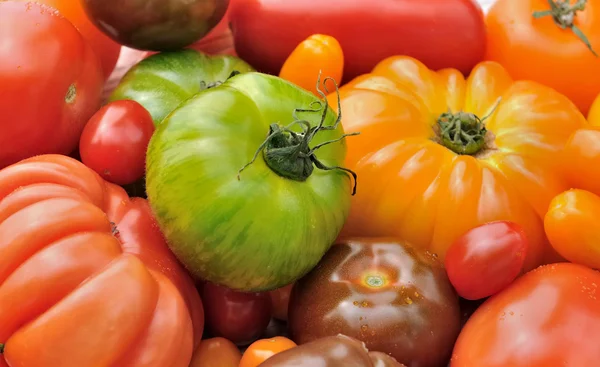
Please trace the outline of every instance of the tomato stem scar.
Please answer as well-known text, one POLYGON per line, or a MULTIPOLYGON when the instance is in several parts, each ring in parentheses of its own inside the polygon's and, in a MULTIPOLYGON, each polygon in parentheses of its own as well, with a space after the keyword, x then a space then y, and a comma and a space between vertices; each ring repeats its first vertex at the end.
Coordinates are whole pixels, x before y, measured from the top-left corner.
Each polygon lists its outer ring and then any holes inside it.
POLYGON ((4 344, 2 343, 0 343, 0 354, 3 354, 4 352, 4 344))
POLYGON ((588 0, 579 0, 572 5, 571 5, 569 0, 548 0, 551 9, 543 11, 535 11, 532 16, 537 19, 547 16, 551 16, 554 21, 561 29, 565 29, 569 28, 587 47, 592 52, 594 56, 599 57, 593 49, 588 39, 582 31, 574 23, 577 13, 584 10, 588 0))
POLYGON ((282 177, 298 181, 305 181, 312 173, 315 167, 324 171, 339 170, 346 172, 352 176, 354 180, 352 195, 355 195, 357 186, 357 175, 353 170, 339 166, 327 166, 317 159, 315 154, 318 149, 329 144, 340 141, 349 136, 359 135, 359 132, 343 134, 338 138, 319 143, 311 148, 309 144, 319 131, 329 131, 336 130, 341 122, 342 115, 341 110, 341 102, 338 85, 334 79, 328 77, 324 79, 323 83, 326 92, 329 92, 325 84, 329 79, 334 83, 337 95, 338 107, 338 114, 335 123, 329 126, 324 126, 329 106, 326 99, 326 94, 320 89, 321 81, 321 75, 319 72, 316 89, 323 100, 311 102, 308 108, 295 108, 292 114, 294 121, 286 126, 276 123, 270 124, 269 133, 263 143, 259 146, 252 159, 238 171, 238 181, 242 171, 255 162, 261 151, 265 162, 270 169, 282 177), (297 116, 299 112, 314 113, 321 113, 320 123, 312 127, 310 122, 297 116), (299 125, 303 132, 297 132, 290 129, 295 125, 299 125))

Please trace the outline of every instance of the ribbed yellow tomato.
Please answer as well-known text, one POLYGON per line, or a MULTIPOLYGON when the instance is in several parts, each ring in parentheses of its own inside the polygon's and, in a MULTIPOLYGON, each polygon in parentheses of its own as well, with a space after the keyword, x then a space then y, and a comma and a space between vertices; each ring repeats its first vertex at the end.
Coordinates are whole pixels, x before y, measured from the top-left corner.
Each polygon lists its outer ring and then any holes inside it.
MULTIPOLYGON (((479 63, 466 80, 457 70, 447 69, 434 72, 415 59, 397 55, 378 64, 371 73, 358 77, 340 89, 342 120, 346 133, 360 131, 361 135, 347 139, 348 152, 346 164, 358 173, 358 191, 342 236, 396 236, 425 248, 443 259, 450 244, 467 230, 493 220, 510 220, 522 226, 531 242, 524 268, 530 269, 543 262, 555 260, 558 256, 549 245, 543 229, 543 219, 552 198, 568 188, 560 169, 561 152, 571 134, 586 123, 585 118, 567 98, 552 89, 530 81, 514 81, 500 64, 492 62, 479 63)), ((327 98, 334 107, 338 97, 333 93, 327 98)))

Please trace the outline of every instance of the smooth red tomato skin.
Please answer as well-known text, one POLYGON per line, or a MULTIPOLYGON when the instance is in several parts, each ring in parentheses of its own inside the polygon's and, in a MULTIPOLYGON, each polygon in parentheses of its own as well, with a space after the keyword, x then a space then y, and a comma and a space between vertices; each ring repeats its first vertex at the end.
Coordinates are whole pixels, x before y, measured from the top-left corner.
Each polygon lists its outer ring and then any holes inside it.
POLYGON ((271 300, 268 292, 260 293, 246 293, 236 291, 207 282, 203 285, 202 296, 206 318, 206 323, 211 332, 216 336, 221 336, 239 345, 248 345, 257 339, 266 329, 271 319, 271 300))
POLYGON ((273 291, 269 292, 271 300, 272 308, 272 314, 274 318, 283 321, 287 321, 288 317, 288 313, 289 303, 291 292, 293 287, 293 283, 284 287, 277 289, 273 291))
POLYGON ((528 245, 526 234, 518 224, 508 221, 499 221, 489 223, 476 227, 457 239, 450 247, 445 258, 445 265, 450 281, 460 296, 466 299, 473 300, 481 299, 497 293, 510 284, 522 271, 528 245))
POLYGON ((75 149, 85 124, 100 105, 104 79, 101 66, 94 52, 71 23, 54 9, 34 2, 0 1, 0 95, 0 169, 28 157, 46 153, 70 154, 75 149))
POLYGON ((600 299, 599 295, 600 273, 584 266, 568 263, 559 263, 540 267, 519 278, 506 289, 489 299, 477 309, 465 326, 458 339, 453 352, 451 367, 536 367, 567 366, 571 367, 596 366, 600 360, 600 349, 597 342, 600 337, 600 299))
POLYGON ((119 100, 106 105, 94 114, 85 127, 80 139, 80 154, 82 162, 95 171, 108 181, 121 185, 131 184, 144 176, 146 152, 150 139, 155 129, 150 113, 137 102, 130 100, 119 100))
POLYGON ((292 1, 270 0, 240 0, 232 3, 230 16, 236 50, 239 56, 259 71, 277 75, 285 61, 297 45, 312 34, 325 34, 336 38, 342 47, 345 59, 344 80, 348 81, 361 74, 369 72, 379 62, 388 56, 399 55, 413 56, 433 69, 453 67, 467 74, 475 64, 483 59, 485 48, 485 26, 482 10, 474 0, 429 0, 425 1, 403 0, 379 0, 375 6, 371 2, 363 0, 300 0, 292 1))

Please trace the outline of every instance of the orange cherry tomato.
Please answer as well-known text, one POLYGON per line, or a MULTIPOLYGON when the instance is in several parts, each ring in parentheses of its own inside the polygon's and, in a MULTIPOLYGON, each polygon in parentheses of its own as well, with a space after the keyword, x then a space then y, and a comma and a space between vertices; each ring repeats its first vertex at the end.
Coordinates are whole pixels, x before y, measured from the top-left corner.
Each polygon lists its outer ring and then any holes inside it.
POLYGON ((600 216, 600 197, 588 191, 577 189, 573 189, 557 195, 551 203, 544 222, 546 233, 551 244, 558 253, 571 262, 588 266, 600 270, 600 228, 597 223, 600 216))
POLYGON ((260 339, 251 344, 243 354, 239 367, 256 367, 274 355, 297 346, 293 341, 285 337, 278 336, 270 339, 260 339))
POLYGON ((600 126, 600 94, 598 94, 598 95, 594 100, 589 111, 587 116, 588 120, 589 123, 594 126, 600 126))
POLYGON ((575 131, 568 140, 564 149, 563 160, 563 168, 570 188, 577 188, 589 191, 594 193, 600 196, 600 172, 597 168, 600 164, 600 126, 587 126, 575 131))
MULTIPOLYGON (((478 64, 467 78, 456 69, 431 70, 417 60, 406 56, 396 56, 381 61, 372 72, 359 77, 341 87, 339 93, 345 133, 361 133, 345 140, 348 148, 345 166, 358 174, 357 194, 353 197, 349 216, 339 239, 358 237, 390 237, 401 238, 438 256, 442 262, 450 245, 468 230, 489 222, 504 220, 513 222, 522 227, 530 241, 523 269, 528 271, 543 263, 562 260, 549 244, 544 232, 543 221, 551 199, 570 188, 565 181, 560 162, 566 143, 575 131, 587 125, 585 117, 569 99, 549 87, 530 81, 515 81, 500 64, 488 61, 478 64)), ((327 96, 330 106, 336 106, 338 97, 334 92, 327 96)))
POLYGON ((542 83, 557 90, 571 99, 586 115, 593 100, 600 91, 600 59, 594 52, 600 53, 600 2, 594 0, 579 1, 580 7, 575 6, 575 1, 565 1, 551 0, 560 7, 559 3, 570 3, 569 7, 574 7, 570 12, 568 7, 563 17, 554 17, 550 11, 551 7, 548 0, 497 0, 486 15, 487 35, 487 60, 496 61, 503 65, 514 78, 520 80, 526 79, 542 83), (576 33, 577 29, 581 31, 591 46, 592 51, 576 33), (569 21, 577 28, 571 30, 569 21), (560 24, 561 20, 567 27, 563 29, 560 24))
POLYGON ((221 337, 213 338, 202 340, 200 344, 194 353, 191 361, 189 367, 238 367, 242 356, 240 350, 230 341, 221 337))
POLYGON ((321 74, 321 80, 323 83, 325 78, 331 78, 340 84, 343 76, 344 58, 342 49, 338 41, 334 37, 318 34, 309 37, 299 44, 285 61, 281 69, 279 76, 319 96, 316 87, 320 72, 321 74))

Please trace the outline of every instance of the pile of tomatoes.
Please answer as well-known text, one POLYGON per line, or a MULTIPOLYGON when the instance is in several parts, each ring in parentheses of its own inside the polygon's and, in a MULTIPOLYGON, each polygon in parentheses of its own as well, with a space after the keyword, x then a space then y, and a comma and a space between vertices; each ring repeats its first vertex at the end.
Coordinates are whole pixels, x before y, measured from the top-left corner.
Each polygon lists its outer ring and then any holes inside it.
POLYGON ((600 364, 600 293, 600 170, 600 19, 597 0, 496 0, 485 14, 475 0, 382 0, 376 4, 362 0, 165 0, 0 0, 0 367, 142 366, 159 367, 337 367, 592 367, 600 364), (116 64, 124 50, 140 52, 140 59, 121 73, 116 64))

